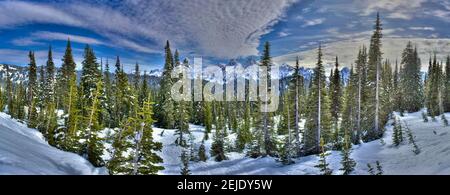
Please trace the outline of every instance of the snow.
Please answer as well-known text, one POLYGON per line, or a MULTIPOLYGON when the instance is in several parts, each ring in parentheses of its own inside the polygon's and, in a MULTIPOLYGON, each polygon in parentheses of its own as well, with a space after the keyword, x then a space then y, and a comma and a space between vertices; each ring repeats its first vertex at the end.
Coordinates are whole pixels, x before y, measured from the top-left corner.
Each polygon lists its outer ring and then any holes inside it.
POLYGON ((41 133, 36 130, 28 128, 24 125, 12 119, 7 115, 3 113, 0 113, 0 174, 30 174, 34 175, 38 174, 53 175, 57 175, 68 174, 72 175, 85 174, 104 174, 107 172, 103 169, 95 168, 85 159, 75 154, 61 151, 48 145, 44 139, 41 133))
MULTIPOLYGON (((403 127, 404 141, 398 146, 392 145, 392 132, 391 120, 386 127, 386 131, 382 140, 378 140, 353 146, 351 157, 358 163, 353 174, 368 174, 367 163, 374 165, 376 161, 380 162, 383 168, 384 174, 394 175, 415 174, 450 174, 450 134, 450 127, 443 124, 438 116, 436 121, 423 122, 421 112, 406 114, 402 117, 395 113, 403 127), (417 155, 413 151, 413 145, 408 142, 406 126, 410 129, 421 152, 417 155)), ((0 113, 0 174, 104 174, 108 172, 103 168, 95 168, 83 158, 75 154, 61 151, 48 145, 39 132, 16 121, 4 113, 0 113)), ((214 129, 209 140, 205 141, 206 154, 210 158, 205 162, 197 162, 191 161, 189 165, 192 174, 197 175, 309 175, 320 174, 319 170, 314 166, 318 164, 319 157, 314 155, 293 159, 296 164, 288 165, 283 165, 271 157, 262 157, 255 159, 247 157, 243 153, 231 152, 226 154, 229 159, 221 162, 216 162, 210 156, 209 150, 211 146, 214 129)), ((180 157, 182 148, 174 144, 176 138, 174 129, 163 129, 154 127, 154 140, 163 143, 163 150, 157 153, 165 160, 162 164, 165 168, 158 174, 171 175, 179 175, 181 166, 180 157)), ((339 151, 330 151, 327 160, 334 175, 342 174, 340 161, 342 156, 339 151)), ((204 135, 204 127, 190 124, 191 137, 193 138, 194 148, 198 150, 204 135)), ((117 129, 105 129, 101 137, 109 137, 117 129)), ((233 145, 236 135, 231 133, 227 138, 233 145)), ((110 142, 104 146, 110 148, 110 142)), ((109 158, 105 150, 105 159, 109 158)), ((450 112, 445 115, 450 119, 450 112)))
MULTIPOLYGON (((353 174, 364 175, 368 174, 367 164, 369 163, 374 167, 377 160, 381 163, 384 174, 392 175, 417 174, 450 174, 450 154, 450 127, 445 127, 439 117, 434 123, 430 118, 428 123, 424 123, 420 112, 407 114, 403 117, 398 116, 402 123, 403 129, 404 140, 402 144, 398 146, 393 146, 392 141, 392 131, 391 120, 386 127, 386 131, 382 141, 378 140, 353 146, 353 151, 351 157, 358 163, 353 174), (418 155, 414 154, 412 145, 408 143, 408 139, 406 131, 405 124, 410 128, 421 151, 418 155)), ((190 162, 189 167, 193 175, 309 175, 320 174, 319 170, 313 166, 318 164, 319 156, 313 155, 294 159, 295 164, 289 165, 283 165, 271 157, 266 157, 254 159, 248 157, 240 153, 232 152, 227 154, 228 160, 220 162, 215 162, 213 158, 209 158, 206 162, 190 162)), ((175 145, 174 130, 167 130, 158 128, 154 128, 154 139, 163 143, 163 151, 159 153, 164 160, 165 169, 159 174, 180 175, 181 161, 180 163, 181 148, 175 145), (164 131, 164 135, 160 136, 162 131, 164 131)), ((342 156, 339 151, 330 151, 327 161, 330 165, 330 167, 336 175, 342 174, 340 161, 342 156)), ((200 126, 190 125, 190 129, 196 141, 198 147, 204 135, 204 128, 200 126)), ((211 139, 205 142, 208 158, 209 156, 209 149, 212 141, 211 139)), ((446 117, 450 117, 450 112, 446 117)))

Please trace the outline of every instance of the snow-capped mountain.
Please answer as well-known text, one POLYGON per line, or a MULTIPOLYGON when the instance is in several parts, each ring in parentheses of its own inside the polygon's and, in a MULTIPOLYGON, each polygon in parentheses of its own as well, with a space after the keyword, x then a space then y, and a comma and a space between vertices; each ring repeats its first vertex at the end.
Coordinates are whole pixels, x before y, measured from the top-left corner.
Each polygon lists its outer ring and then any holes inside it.
POLYGON ((25 82, 27 81, 28 71, 26 67, 23 67, 14 65, 10 65, 0 64, 0 84, 3 84, 6 77, 6 68, 8 65, 11 78, 14 83, 25 82))

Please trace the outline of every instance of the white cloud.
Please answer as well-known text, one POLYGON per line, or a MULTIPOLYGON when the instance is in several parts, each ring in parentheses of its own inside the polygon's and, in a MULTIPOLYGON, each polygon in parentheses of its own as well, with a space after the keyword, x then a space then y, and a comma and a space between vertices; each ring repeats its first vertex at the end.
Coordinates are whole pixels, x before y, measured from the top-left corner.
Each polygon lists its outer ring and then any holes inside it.
POLYGON ((426 0, 407 0, 409 1, 401 0, 379 0, 375 1, 371 0, 354 0, 354 3, 366 8, 362 10, 362 15, 366 15, 365 16, 384 10, 389 12, 387 16, 389 18, 404 19, 408 20, 412 18, 416 14, 415 10, 421 7, 422 3, 426 2, 426 0))
POLYGON ((304 27, 315 26, 321 24, 325 22, 325 18, 316 18, 318 19, 306 20, 305 23, 301 26, 304 27))
POLYGON ((193 0, 189 1, 181 0, 162 1, 158 0, 144 1, 128 0, 115 5, 113 9, 101 2, 88 4, 82 2, 68 3, 52 3, 48 4, 12 1, 5 1, 0 3, 0 28, 5 28, 32 23, 45 23, 60 24, 85 28, 96 32, 108 38, 114 44, 120 44, 120 46, 142 52, 151 53, 155 51, 161 51, 166 40, 171 40, 174 46, 183 49, 192 51, 197 54, 222 58, 234 58, 240 56, 254 55, 258 54, 259 39, 262 35, 271 32, 271 27, 279 21, 285 14, 285 9, 298 0, 231 0, 226 2, 214 0, 193 0), (114 40, 119 36, 123 40, 114 40))
POLYGON ((278 37, 286 37, 292 34, 284 31, 282 31, 278 33, 278 37))
POLYGON ((37 45, 41 45, 40 39, 41 40, 58 40, 65 41, 69 39, 73 42, 88 44, 93 45, 104 45, 105 43, 97 39, 89 37, 76 35, 62 33, 56 32, 43 31, 39 31, 33 33, 28 37, 12 40, 12 43, 19 46, 37 45))
POLYGON ((435 31, 435 28, 433 27, 411 27, 408 29, 412 30, 416 30, 429 31, 435 31))

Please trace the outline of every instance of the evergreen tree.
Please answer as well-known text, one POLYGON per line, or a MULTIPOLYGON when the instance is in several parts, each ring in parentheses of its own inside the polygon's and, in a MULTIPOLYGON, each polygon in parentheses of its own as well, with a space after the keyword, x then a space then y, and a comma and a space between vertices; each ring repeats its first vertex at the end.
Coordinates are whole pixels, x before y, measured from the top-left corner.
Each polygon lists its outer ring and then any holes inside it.
POLYGON ((12 76, 8 65, 5 65, 6 72, 5 70, 6 77, 5 81, 6 85, 5 95, 7 99, 7 104, 8 114, 12 116, 14 115, 14 104, 13 91, 13 87, 12 76))
POLYGON ((331 116, 329 112, 329 100, 327 94, 326 85, 325 83, 326 77, 324 73, 324 68, 322 62, 322 51, 321 46, 319 46, 318 53, 318 60, 314 73, 312 80, 312 85, 310 89, 308 98, 306 119, 304 140, 306 153, 320 153, 320 140, 323 139, 325 143, 329 142, 331 138, 331 116))
POLYGON ((37 67, 35 59, 34 52, 29 51, 29 57, 30 61, 28 69, 28 91, 27 95, 28 115, 27 117, 28 121, 28 127, 33 128, 37 127, 37 121, 36 98, 38 90, 37 75, 37 67))
POLYGON ((178 109, 176 126, 178 127, 178 128, 175 133, 175 135, 177 136, 177 140, 176 138, 175 143, 183 147, 185 147, 187 146, 186 139, 184 136, 188 136, 190 134, 189 127, 189 116, 186 104, 188 103, 185 101, 181 101, 176 105, 178 105, 178 109))
POLYGON ((367 88, 369 93, 368 100, 365 106, 365 110, 367 118, 364 119, 364 127, 367 131, 364 137, 364 141, 371 141, 380 138, 382 134, 381 127, 385 125, 380 123, 380 118, 383 118, 380 115, 380 90, 381 76, 382 66, 381 68, 382 60, 381 44, 382 32, 382 26, 379 14, 377 12, 377 17, 375 27, 375 29, 371 38, 369 53, 368 58, 368 67, 367 78, 368 80, 366 88, 367 88))
POLYGON ((140 88, 141 76, 139 65, 136 61, 135 67, 133 79, 133 85, 135 90, 138 91, 139 91, 140 88))
POLYGON ((301 154, 300 153, 300 129, 299 125, 300 121, 301 113, 304 112, 300 105, 304 105, 305 94, 304 91, 304 79, 301 73, 300 72, 300 68, 299 59, 297 56, 296 61, 296 65, 294 71, 294 85, 293 90, 295 90, 293 94, 294 94, 294 110, 293 108, 294 114, 294 131, 295 143, 297 150, 297 155, 301 154))
POLYGON ((114 104, 114 98, 113 93, 114 95, 114 90, 112 84, 108 58, 106 61, 103 77, 104 86, 105 98, 104 102, 105 114, 108 117, 105 117, 106 121, 105 122, 107 126, 108 127, 112 127, 112 124, 114 124, 114 104))
POLYGON ((160 94, 159 103, 157 107, 157 111, 158 125, 163 128, 171 129, 175 127, 174 120, 174 102, 171 95, 171 90, 173 83, 171 76, 172 71, 174 67, 174 61, 170 47, 169 41, 167 41, 165 48, 165 62, 163 74, 161 80, 160 86, 161 86, 160 90, 160 94))
POLYGON ((329 167, 329 165, 326 160, 327 156, 331 155, 325 150, 325 143, 323 139, 321 139, 320 144, 321 152, 319 156, 320 157, 319 164, 314 167, 319 168, 320 171, 322 175, 330 175, 332 174, 332 170, 329 167))
POLYGON ((228 160, 225 154, 225 146, 226 128, 224 119, 223 114, 223 110, 221 106, 220 105, 218 111, 217 109, 217 114, 218 116, 216 121, 217 121, 216 125, 215 126, 215 132, 213 138, 213 142, 211 146, 211 156, 216 158, 214 159, 219 162, 224 160, 228 160))
POLYGON ((207 159, 206 153, 206 149, 204 144, 203 141, 199 148, 198 155, 198 159, 201 161, 205 162, 207 159))
POLYGON ((62 62, 63 62, 59 71, 58 70, 57 83, 57 98, 59 107, 63 108, 64 112, 67 113, 69 108, 68 109, 69 101, 68 99, 69 95, 69 88, 72 77, 76 77, 76 71, 75 73, 76 65, 73 56, 72 52, 71 43, 70 39, 68 39, 64 56, 63 57, 62 62))
POLYGON ((432 62, 430 59, 430 67, 428 73, 429 74, 427 82, 427 106, 428 114, 432 117, 439 116, 441 113, 441 109, 440 105, 441 101, 440 94, 441 94, 442 74, 442 70, 440 65, 437 61, 436 54, 434 54, 434 58, 432 62))
POLYGON ((443 104, 444 108, 444 112, 450 112, 450 55, 448 55, 446 59, 445 72, 445 80, 444 87, 445 87, 444 91, 443 104))
POLYGON ((422 79, 420 69, 421 68, 420 59, 418 58, 417 49, 414 49, 411 42, 408 43, 402 54, 402 62, 401 60, 402 67, 402 71, 401 69, 402 75, 401 80, 400 87, 402 91, 402 104, 403 110, 410 112, 415 112, 419 111, 422 107, 423 103, 422 102, 423 97, 422 84, 422 79))
POLYGON ((338 57, 336 57, 335 67, 334 72, 330 78, 331 82, 330 83, 330 91, 331 107, 330 105, 331 110, 331 114, 333 121, 333 125, 337 127, 337 124, 339 119, 339 115, 341 111, 342 102, 341 99, 343 93, 341 87, 342 89, 341 75, 339 70, 339 66, 338 57))
POLYGON ((209 133, 211 133, 212 127, 212 122, 213 115, 212 117, 211 103, 209 102, 204 101, 203 104, 204 104, 203 109, 204 107, 204 119, 205 131, 205 135, 204 140, 208 140, 209 138, 209 133))
POLYGON ((78 130, 80 119, 80 111, 78 107, 79 100, 78 97, 78 90, 76 82, 76 77, 72 76, 73 77, 70 77, 69 85, 68 104, 67 106, 68 110, 68 118, 65 125, 67 130, 67 132, 65 135, 64 139, 63 148, 64 150, 76 153, 80 153, 81 149, 79 145, 79 138, 80 140, 79 132, 79 128, 78 130))
POLYGON ((133 109, 135 113, 127 117, 120 130, 116 135, 113 145, 114 151, 111 159, 108 163, 108 168, 111 174, 151 175, 156 174, 164 168, 156 164, 163 163, 162 158, 155 153, 162 150, 162 144, 153 140, 153 131, 152 126, 153 122, 152 115, 153 117, 152 106, 153 103, 149 97, 144 102, 142 106, 139 109, 135 98, 133 106, 137 107, 133 109), (130 153, 126 152, 128 151, 133 151, 130 153))
POLYGON ((344 100, 344 104, 342 112, 342 118, 341 129, 347 132, 350 138, 352 143, 358 144, 359 142, 358 131, 357 127, 358 113, 358 75, 354 72, 353 65, 350 71, 349 79, 346 89, 345 87, 344 100))
POLYGON ((260 82, 267 82, 264 84, 268 87, 262 90, 266 93, 261 102, 265 102, 262 108, 264 110, 262 114, 262 130, 264 138, 264 146, 265 154, 271 156, 275 155, 276 147, 272 139, 271 130, 272 125, 271 122, 271 113, 268 112, 267 104, 269 103, 269 98, 268 96, 271 92, 271 75, 270 75, 272 63, 270 53, 270 45, 267 41, 264 45, 264 50, 261 59, 261 63, 260 65, 263 69, 263 71, 259 73, 260 78, 260 82), (261 78, 267 79, 262 81, 261 78))
POLYGON ((56 84, 55 77, 55 65, 53 61, 52 51, 52 47, 50 45, 48 53, 48 59, 46 65, 46 70, 45 90, 44 94, 45 96, 45 103, 48 104, 54 101, 55 101, 55 82, 56 84))
POLYGON ((183 148, 180 158, 181 158, 182 166, 181 171, 181 175, 189 175, 191 174, 189 168, 189 157, 184 149, 183 148))
POLYGON ((343 171, 343 175, 348 175, 352 173, 353 172, 356 165, 356 163, 354 160, 350 158, 351 150, 351 143, 350 136, 347 134, 345 134, 343 149, 341 152, 342 159, 341 162, 342 168, 339 170, 343 171))
POLYGON ((248 144, 250 144, 252 138, 251 131, 250 107, 250 103, 247 96, 245 103, 245 105, 244 112, 243 121, 239 129, 238 130, 236 141, 236 146, 239 151, 241 151, 245 149, 248 144))

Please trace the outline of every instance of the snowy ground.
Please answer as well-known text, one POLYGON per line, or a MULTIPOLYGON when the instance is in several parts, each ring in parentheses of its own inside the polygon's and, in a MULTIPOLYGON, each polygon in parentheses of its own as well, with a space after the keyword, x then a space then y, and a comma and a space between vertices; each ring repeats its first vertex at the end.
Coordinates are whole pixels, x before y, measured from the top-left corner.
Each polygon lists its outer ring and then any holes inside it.
POLYGON ((3 113, 0 113, 0 174, 49 174, 53 175, 66 174, 101 174, 106 173, 104 169, 99 169, 95 168, 85 159, 75 154, 61 151, 48 145, 44 140, 41 133, 33 129, 29 129, 24 125, 12 119, 7 115, 3 113))
MULTIPOLYGON (((424 123, 420 112, 416 113, 406 114, 401 118, 403 129, 404 141, 400 146, 396 147, 392 145, 392 126, 386 126, 387 130, 383 138, 384 144, 379 140, 363 144, 359 146, 353 146, 353 152, 351 156, 357 163, 356 169, 352 174, 368 174, 367 162, 373 165, 379 160, 383 168, 384 174, 450 174, 450 131, 450 127, 445 127, 439 117, 434 123, 430 118, 428 123, 424 123), (421 151, 417 156, 413 151, 413 146, 409 144, 405 126, 410 128, 415 138, 416 143, 421 151)), ((234 175, 238 174, 247 175, 294 175, 319 174, 318 169, 314 167, 318 162, 318 156, 308 156, 295 159, 295 164, 286 166, 282 165, 273 158, 268 157, 255 159, 249 158, 242 154, 236 153, 228 153, 229 160, 221 162, 216 162, 211 158, 206 162, 190 162, 190 169, 192 174, 207 175, 234 175)), ((163 143, 163 150, 160 154, 164 160, 165 170, 161 171, 160 174, 179 174, 180 170, 180 148, 174 144, 174 130, 167 130, 154 128, 155 134, 155 139, 163 143), (163 136, 160 135, 163 130, 164 132, 163 136)), ((339 170, 341 157, 339 152, 333 150, 327 160, 333 170, 333 174, 342 174, 339 170)), ((192 125, 190 127, 197 144, 202 140, 204 128, 192 125)), ((205 143, 207 149, 210 147, 211 139, 205 143)), ((449 118, 450 114, 446 117, 449 118)))
MULTIPOLYGON (((392 126, 387 126, 383 141, 378 140, 353 147, 352 157, 357 163, 356 169, 353 174, 368 174, 367 162, 373 164, 379 160, 383 168, 384 174, 450 174, 450 127, 445 127, 439 116, 435 122, 430 119, 428 123, 424 123, 420 111, 400 117, 403 128, 404 141, 401 145, 396 147, 392 145, 392 126), (421 152, 415 155, 413 145, 408 142, 406 127, 410 129, 421 152)), ((61 151, 50 146, 43 140, 42 136, 38 131, 30 129, 14 120, 4 113, 0 113, 0 174, 106 174, 105 169, 96 169, 87 161, 78 155, 61 151)), ((190 169, 193 175, 234 175, 238 174, 247 175, 292 175, 319 174, 318 169, 314 167, 318 162, 318 157, 314 155, 295 159, 295 164, 286 166, 282 165, 273 158, 268 157, 255 159, 249 158, 242 153, 227 153, 228 161, 216 162, 211 158, 205 162, 190 162, 190 169)), ((181 148, 173 144, 176 138, 174 134, 175 130, 169 130, 154 128, 154 136, 155 140, 163 143, 163 151, 159 153, 165 161, 162 165, 166 168, 159 174, 178 175, 180 171, 180 160, 181 148)), ((341 174, 340 167, 340 152, 333 150, 327 160, 333 170, 333 174, 341 174)), ((194 138, 195 148, 198 148, 204 135, 204 128, 200 126, 190 125, 190 129, 194 138)), ((205 144, 208 157, 211 144, 211 138, 205 144)), ((230 143, 234 143, 234 134, 228 137, 230 143)), ((450 112, 446 117, 450 119, 450 112)))

